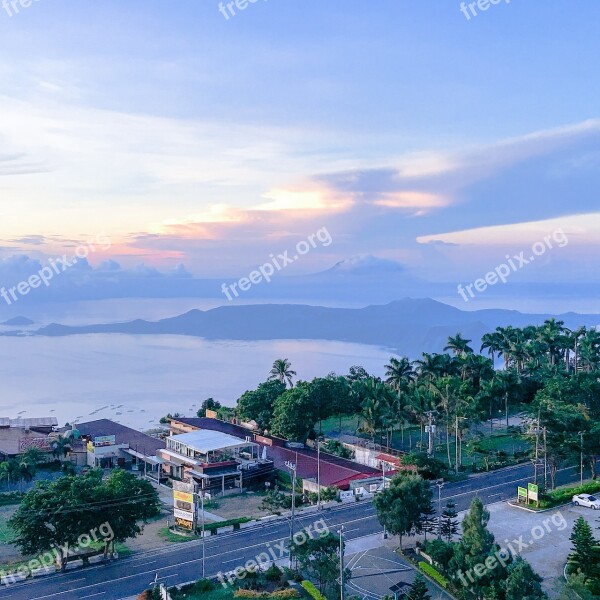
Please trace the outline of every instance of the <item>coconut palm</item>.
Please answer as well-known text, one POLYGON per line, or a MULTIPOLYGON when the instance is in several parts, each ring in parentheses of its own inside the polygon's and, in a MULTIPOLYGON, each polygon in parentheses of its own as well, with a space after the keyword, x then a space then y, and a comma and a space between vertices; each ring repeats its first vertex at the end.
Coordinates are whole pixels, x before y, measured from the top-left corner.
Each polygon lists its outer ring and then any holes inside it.
POLYGON ((495 355, 501 353, 503 345, 503 337, 499 331, 488 333, 483 335, 481 340, 482 342, 480 352, 483 352, 484 349, 487 349, 492 361, 496 360, 495 359, 495 355))
POLYGON ((386 383, 391 386, 394 390, 399 391, 403 389, 408 384, 415 380, 416 374, 411 363, 407 358, 403 357, 399 359, 392 357, 389 362, 385 367, 386 383))
POLYGON ((473 353, 473 349, 468 345, 472 340, 463 338, 461 334, 459 333, 452 337, 448 337, 448 342, 443 351, 451 351, 456 356, 463 356, 467 354, 473 353))
POLYGON ((291 362, 286 358, 284 359, 278 359, 274 361, 272 368, 270 372, 269 380, 277 380, 284 384, 288 383, 290 387, 293 387, 293 382, 292 378, 298 374, 291 369, 291 362))

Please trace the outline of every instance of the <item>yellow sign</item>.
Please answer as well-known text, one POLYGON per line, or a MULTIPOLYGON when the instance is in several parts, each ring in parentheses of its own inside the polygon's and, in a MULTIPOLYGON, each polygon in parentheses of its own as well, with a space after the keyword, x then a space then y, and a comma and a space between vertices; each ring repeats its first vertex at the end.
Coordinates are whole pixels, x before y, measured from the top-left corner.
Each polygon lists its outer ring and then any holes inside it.
POLYGON ((193 522, 180 518, 176 518, 176 526, 191 531, 193 530, 193 522))
POLYGON ((174 498, 175 500, 179 500, 184 502, 193 503, 193 494, 191 493, 184 492, 178 491, 174 491, 174 498))

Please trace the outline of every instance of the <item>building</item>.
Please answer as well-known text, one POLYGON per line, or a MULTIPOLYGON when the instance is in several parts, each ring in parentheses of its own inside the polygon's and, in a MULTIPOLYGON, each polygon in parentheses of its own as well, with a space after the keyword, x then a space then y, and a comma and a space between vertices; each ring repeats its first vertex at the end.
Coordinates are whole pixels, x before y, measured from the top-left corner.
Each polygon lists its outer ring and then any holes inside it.
POLYGON ((196 429, 183 433, 172 435, 166 439, 166 448, 159 450, 158 455, 162 460, 162 464, 165 474, 175 481, 183 481, 197 483, 198 490, 212 495, 233 490, 240 490, 248 486, 271 480, 274 474, 273 461, 267 459, 259 444, 253 442, 250 436, 243 438, 218 431, 203 429, 196 429))
POLYGON ((207 430, 214 431, 254 442, 261 448, 261 457, 266 457, 273 462, 275 468, 280 470, 289 472, 286 464, 293 463, 296 467, 297 476, 303 480, 303 491, 318 491, 317 479, 322 487, 339 487, 340 483, 361 475, 366 477, 381 478, 382 474, 378 469, 320 451, 320 456, 315 450, 301 446, 291 448, 286 440, 249 431, 246 427, 212 418, 189 418, 181 417, 170 419, 171 434, 176 435, 201 430, 207 430))
POLYGON ((79 424, 77 426, 87 457, 87 465, 91 467, 110 468, 120 467, 140 471, 151 478, 159 480, 162 476, 161 459, 157 456, 157 452, 165 447, 165 442, 161 440, 107 419, 101 419, 95 421, 79 424))
POLYGON ((16 457, 32 447, 44 452, 50 453, 52 451, 50 434, 56 430, 58 423, 56 417, 29 418, 22 418, 12 419, 5 417, 0 417, 0 460, 4 461, 16 457))

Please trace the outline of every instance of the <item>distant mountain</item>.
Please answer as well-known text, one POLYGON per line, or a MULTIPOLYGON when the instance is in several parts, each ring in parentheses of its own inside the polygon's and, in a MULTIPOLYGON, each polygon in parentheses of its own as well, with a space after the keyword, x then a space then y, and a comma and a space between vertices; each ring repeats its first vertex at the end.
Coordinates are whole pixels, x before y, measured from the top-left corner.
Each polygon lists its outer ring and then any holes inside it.
POLYGON ((260 340, 287 339, 319 339, 358 343, 387 347, 400 354, 415 358, 423 352, 442 351, 448 337, 459 332, 473 340, 477 349, 482 335, 500 326, 512 325, 518 327, 541 323, 554 315, 565 321, 568 327, 600 325, 600 315, 580 315, 573 313, 564 315, 538 314, 526 314, 515 311, 495 309, 467 312, 430 299, 405 299, 384 305, 374 305, 359 309, 333 308, 301 305, 269 304, 221 307, 206 311, 193 310, 182 315, 153 322, 138 320, 126 323, 104 324, 76 327, 52 324, 39 330, 36 335, 51 336, 98 333, 147 334, 172 334, 202 337, 208 339, 260 340))
POLYGON ((29 326, 34 324, 34 321, 22 316, 18 316, 10 319, 4 322, 0 323, 0 326, 29 326))

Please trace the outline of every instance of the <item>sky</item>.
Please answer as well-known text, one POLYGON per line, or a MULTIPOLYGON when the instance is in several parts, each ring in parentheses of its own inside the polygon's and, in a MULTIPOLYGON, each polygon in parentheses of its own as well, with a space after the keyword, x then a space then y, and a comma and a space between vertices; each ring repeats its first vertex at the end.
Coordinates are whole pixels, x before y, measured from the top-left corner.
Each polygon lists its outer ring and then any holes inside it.
POLYGON ((597 259, 600 240, 600 81, 600 6, 596 0, 563 1, 502 0, 483 11, 451 0, 301 0, 259 0, 234 13, 214 0, 143 1, 35 0, 28 7, 6 1, 0 11, 0 281, 7 286, 35 271, 47 260, 86 244, 90 254, 80 267, 88 279, 99 273, 185 278, 236 277, 325 228, 333 243, 317 246, 290 266, 289 274, 314 273, 363 255, 386 264, 393 260, 415 276, 431 282, 469 282, 523 251, 529 256, 533 244, 547 244, 542 256, 519 275, 520 280, 579 285, 600 281, 597 259))

